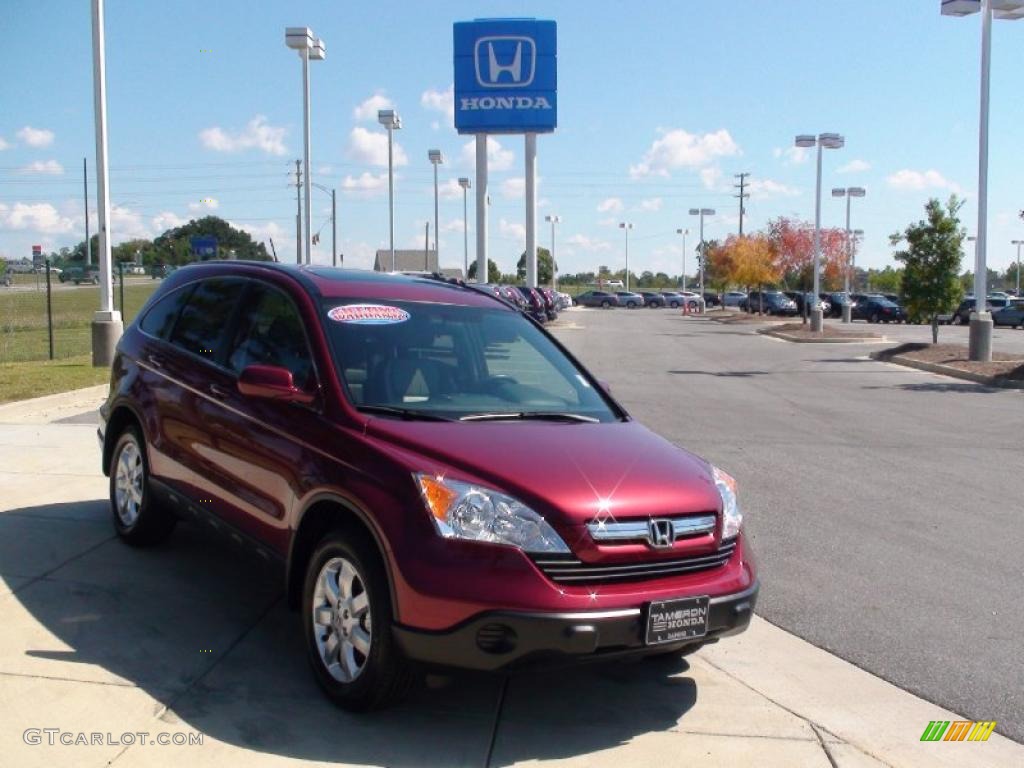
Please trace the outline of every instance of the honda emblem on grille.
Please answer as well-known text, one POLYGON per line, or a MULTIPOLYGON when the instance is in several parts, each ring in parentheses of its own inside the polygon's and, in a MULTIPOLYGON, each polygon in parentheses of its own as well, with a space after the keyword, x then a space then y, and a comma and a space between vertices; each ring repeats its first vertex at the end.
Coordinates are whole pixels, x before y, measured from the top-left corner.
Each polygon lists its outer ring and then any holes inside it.
POLYGON ((674 538, 674 530, 672 521, 668 519, 652 519, 649 523, 649 540, 652 546, 658 548, 664 548, 672 546, 674 538))

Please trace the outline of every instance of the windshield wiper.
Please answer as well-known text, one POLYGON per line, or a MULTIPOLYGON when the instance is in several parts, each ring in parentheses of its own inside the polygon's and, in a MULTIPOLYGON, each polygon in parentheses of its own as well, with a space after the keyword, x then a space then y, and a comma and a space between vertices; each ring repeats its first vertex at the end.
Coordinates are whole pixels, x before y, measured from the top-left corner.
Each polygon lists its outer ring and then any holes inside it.
POLYGON ((575 413, 560 412, 528 411, 526 412, 507 412, 472 414, 460 417, 460 421, 487 421, 510 420, 540 420, 589 423, 600 423, 600 419, 575 413))
POLYGON ((364 405, 357 407, 359 411, 365 413, 395 416, 407 420, 434 421, 452 421, 452 419, 416 409, 412 409, 381 405, 364 405))

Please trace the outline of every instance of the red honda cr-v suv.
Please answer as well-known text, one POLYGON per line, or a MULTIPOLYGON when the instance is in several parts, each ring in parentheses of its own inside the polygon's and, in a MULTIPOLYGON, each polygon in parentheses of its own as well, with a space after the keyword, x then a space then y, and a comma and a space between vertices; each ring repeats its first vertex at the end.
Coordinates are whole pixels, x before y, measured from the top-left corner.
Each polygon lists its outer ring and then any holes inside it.
POLYGON ((131 545, 163 540, 181 517, 209 516, 285 562, 288 600, 299 611, 314 675, 333 700, 354 710, 382 706, 403 692, 412 662, 492 669, 547 659, 683 653, 747 627, 759 588, 732 477, 638 425, 553 337, 507 303, 482 292, 428 278, 259 263, 217 262, 177 269, 161 286, 120 341, 99 432, 116 530, 131 545))

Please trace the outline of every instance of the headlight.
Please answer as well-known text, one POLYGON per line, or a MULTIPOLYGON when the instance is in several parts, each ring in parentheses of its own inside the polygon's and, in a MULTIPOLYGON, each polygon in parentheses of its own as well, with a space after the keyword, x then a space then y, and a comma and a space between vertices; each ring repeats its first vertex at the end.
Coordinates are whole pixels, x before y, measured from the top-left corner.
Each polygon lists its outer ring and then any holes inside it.
POLYGON ((542 516, 513 498, 488 488, 427 474, 419 473, 414 476, 425 504, 440 534, 444 537, 511 545, 528 552, 563 553, 571 552, 568 547, 542 516))
POLYGON ((743 517, 738 504, 736 491, 737 483, 733 477, 716 467, 712 467, 715 483, 722 499, 723 517, 723 526, 722 539, 728 539, 736 537, 741 530, 743 517))

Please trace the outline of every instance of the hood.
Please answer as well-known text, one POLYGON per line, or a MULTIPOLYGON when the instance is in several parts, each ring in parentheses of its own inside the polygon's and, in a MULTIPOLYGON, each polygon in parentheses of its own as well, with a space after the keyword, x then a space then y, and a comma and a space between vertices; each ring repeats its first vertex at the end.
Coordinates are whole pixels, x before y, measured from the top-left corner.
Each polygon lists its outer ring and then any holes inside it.
POLYGON ((602 512, 620 519, 718 511, 721 503, 708 463, 634 422, 587 424, 536 422, 414 422, 374 418, 367 424, 366 435, 402 449, 395 457, 408 465, 409 471, 435 472, 482 483, 519 499, 542 514, 566 525, 578 525, 594 519, 602 512))

